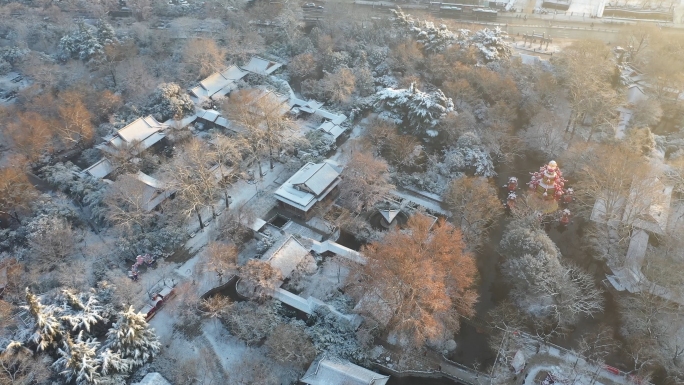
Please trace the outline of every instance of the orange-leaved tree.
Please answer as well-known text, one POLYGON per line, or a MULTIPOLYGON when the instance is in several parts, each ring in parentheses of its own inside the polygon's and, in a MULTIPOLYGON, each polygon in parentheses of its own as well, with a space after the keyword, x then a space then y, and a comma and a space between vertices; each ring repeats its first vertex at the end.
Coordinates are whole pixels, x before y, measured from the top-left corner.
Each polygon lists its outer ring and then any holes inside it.
POLYGON ((416 346, 421 346, 426 342, 436 342, 450 338, 449 334, 459 330, 459 316, 473 316, 477 295, 473 287, 477 272, 474 258, 466 252, 460 231, 444 221, 435 221, 433 217, 418 213, 410 218, 404 230, 396 229, 389 232, 379 241, 366 246, 362 251, 367 261, 365 265, 357 265, 350 276, 351 293, 359 300, 358 311, 387 326, 387 330, 396 335, 398 340, 403 343, 411 342, 416 346))

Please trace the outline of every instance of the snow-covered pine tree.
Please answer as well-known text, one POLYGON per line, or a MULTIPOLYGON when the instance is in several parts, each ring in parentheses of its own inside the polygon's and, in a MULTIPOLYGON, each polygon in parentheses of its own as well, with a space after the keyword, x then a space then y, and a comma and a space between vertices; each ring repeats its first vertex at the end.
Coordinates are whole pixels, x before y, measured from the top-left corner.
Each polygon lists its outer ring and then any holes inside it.
POLYGON ((36 295, 32 294, 29 288, 26 288, 26 299, 27 305, 23 307, 28 310, 33 317, 36 323, 36 330, 31 338, 37 345, 39 351, 45 350, 51 348, 57 347, 58 342, 63 339, 63 332, 62 327, 58 319, 55 314, 60 310, 52 305, 46 306, 42 305, 36 295))
POLYGON ((63 296, 65 300, 65 303, 63 307, 65 314, 60 318, 72 325, 72 331, 75 331, 79 329, 84 329, 89 332, 92 325, 96 324, 104 318, 101 316, 102 308, 95 296, 89 294, 87 301, 83 302, 83 298, 87 294, 83 293, 77 295, 69 290, 63 290, 63 296))
POLYGON ((106 348, 100 352, 99 356, 101 361, 101 371, 102 375, 113 375, 117 373, 128 373, 132 368, 132 364, 131 360, 123 358, 119 352, 115 352, 108 348, 106 348))
POLYGON ((85 62, 98 57, 104 53, 102 45, 99 42, 96 36, 92 33, 87 25, 83 23, 78 23, 78 30, 66 35, 60 39, 59 46, 60 50, 63 52, 62 59, 65 60, 69 58, 79 59, 85 62))
POLYGON ((98 384, 100 376, 99 372, 100 362, 96 352, 100 344, 92 339, 83 340, 83 332, 81 330, 74 341, 70 336, 67 336, 62 349, 57 349, 60 357, 51 365, 59 371, 60 375, 64 376, 69 383, 73 381, 78 385, 98 384))
POLYGON ((135 312, 132 306, 125 310, 121 311, 117 320, 107 334, 106 346, 119 354, 123 359, 130 359, 133 367, 141 366, 151 358, 154 357, 160 348, 160 344, 154 332, 147 323, 143 314, 135 312))
POLYGON ((98 42, 103 46, 116 43, 118 42, 115 32, 112 26, 103 19, 99 19, 97 25, 97 31, 96 33, 98 42))

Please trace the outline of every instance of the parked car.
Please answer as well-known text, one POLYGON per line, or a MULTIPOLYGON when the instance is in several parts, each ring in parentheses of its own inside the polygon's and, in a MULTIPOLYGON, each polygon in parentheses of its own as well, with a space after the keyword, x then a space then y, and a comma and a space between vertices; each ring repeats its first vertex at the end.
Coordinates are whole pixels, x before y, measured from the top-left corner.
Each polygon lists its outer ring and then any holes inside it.
POLYGON ((302 8, 316 8, 316 7, 315 3, 307 3, 303 5, 302 8))

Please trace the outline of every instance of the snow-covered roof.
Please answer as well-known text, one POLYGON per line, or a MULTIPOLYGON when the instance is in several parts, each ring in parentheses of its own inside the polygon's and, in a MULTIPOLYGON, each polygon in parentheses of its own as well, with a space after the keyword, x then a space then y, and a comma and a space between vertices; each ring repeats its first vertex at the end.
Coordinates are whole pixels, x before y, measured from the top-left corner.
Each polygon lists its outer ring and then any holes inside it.
POLYGON ((306 112, 312 113, 316 110, 322 107, 324 103, 313 100, 306 101, 306 100, 299 99, 294 96, 292 96, 289 100, 291 107, 298 107, 302 110, 306 112))
POLYGON ((143 118, 143 117, 137 119, 133 122, 118 131, 117 135, 127 142, 142 141, 157 132, 166 129, 167 127, 158 121, 151 115, 148 116, 143 118))
POLYGON ((318 164, 309 163, 304 166, 287 181, 295 187, 303 188, 317 195, 321 194, 340 175, 340 173, 327 162, 323 162, 318 164))
POLYGON ((237 87, 235 82, 243 77, 248 73, 233 65, 222 71, 214 73, 201 81, 199 86, 194 87, 189 91, 198 98, 209 98, 221 96, 224 96, 237 87))
POLYGON ((103 158, 84 170, 83 171, 84 174, 87 174, 96 178, 101 179, 110 174, 114 170, 114 166, 111 163, 107 158, 103 158))
POLYGON ((276 199, 304 211, 308 211, 316 202, 322 200, 339 182, 339 178, 340 172, 329 163, 332 162, 328 160, 322 163, 316 164, 310 162, 305 165, 299 170, 282 185, 275 192, 276 199))
POLYGON ((392 223, 392 222, 396 217, 399 214, 400 210, 396 209, 387 209, 385 210, 379 210, 380 213, 383 217, 388 223, 392 223))
POLYGON ((165 186, 164 183, 140 171, 135 175, 137 179, 142 182, 146 185, 150 187, 158 189, 162 189, 166 187, 165 186))
POLYGON ((324 356, 314 361, 300 381, 309 385, 385 385, 389 379, 389 376, 382 375, 354 364, 348 361, 337 358, 328 358, 324 356))
POLYGON ((283 278, 288 278, 297 267, 301 263, 308 257, 314 265, 315 262, 310 255, 308 250, 292 236, 290 236, 285 238, 283 242, 278 245, 274 245, 270 250, 266 252, 262 258, 263 260, 268 262, 271 266, 280 270, 283 278))
POLYGON ((162 182, 148 175, 141 172, 138 172, 135 176, 136 179, 144 185, 142 196, 144 203, 143 209, 146 211, 151 211, 176 191, 172 189, 167 189, 167 186, 162 182))
POLYGON ((208 110, 199 110, 198 113, 198 117, 208 121, 211 122, 215 122, 220 115, 221 114, 217 111, 212 109, 208 110))
POLYGON ((156 372, 152 372, 145 375, 145 377, 138 383, 132 385, 171 385, 161 374, 156 372))
POLYGON ((343 127, 336 124, 331 121, 326 121, 321 124, 318 128, 318 130, 322 131, 328 134, 335 140, 347 130, 343 127))
POLYGON ((236 81, 241 79, 248 74, 248 72, 243 70, 238 67, 234 65, 232 65, 225 70, 221 72, 221 75, 225 78, 231 80, 236 81))
POLYGON ((333 123, 337 125, 338 125, 345 121, 347 118, 345 115, 341 114, 337 114, 318 108, 314 113, 314 114, 322 117, 325 119, 329 120, 333 123))
POLYGON ((217 72, 211 75, 200 82, 200 86, 207 91, 208 96, 211 96, 223 88, 230 85, 233 81, 229 79, 223 78, 222 74, 217 72))
POLYGON ((250 59, 250 60, 246 65, 242 67, 243 70, 251 72, 256 74, 263 75, 269 75, 282 66, 282 64, 277 62, 271 61, 255 56, 250 59))
POLYGON ((166 136, 164 132, 168 127, 167 125, 159 122, 151 115, 139 118, 118 131, 113 136, 106 138, 106 142, 96 147, 104 151, 113 152, 127 144, 138 142, 141 151, 150 147, 166 136))

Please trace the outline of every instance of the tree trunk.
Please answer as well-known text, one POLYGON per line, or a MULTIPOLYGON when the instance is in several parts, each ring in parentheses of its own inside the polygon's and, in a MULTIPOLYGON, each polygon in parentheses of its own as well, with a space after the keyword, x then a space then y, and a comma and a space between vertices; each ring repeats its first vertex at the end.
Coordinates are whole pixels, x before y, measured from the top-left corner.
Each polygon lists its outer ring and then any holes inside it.
POLYGON ((272 144, 270 140, 269 141, 269 156, 270 168, 271 170, 274 168, 273 157, 272 148, 272 144))
POLYGON ((567 133, 569 131, 571 124, 574 120, 576 114, 573 110, 568 121, 565 131, 567 133))
POLYGON ((592 136, 595 130, 595 126, 596 125, 592 124, 591 129, 589 135, 587 139, 587 142, 590 142, 592 136))
POLYGON ((200 226, 200 230, 202 230, 203 232, 204 226, 199 210, 197 208, 195 209, 199 222, 200 226))
POLYGON ((10 214, 10 217, 15 220, 16 220, 19 225, 23 225, 22 224, 18 215, 18 214, 16 210, 12 213, 14 214, 10 214))
POLYGON ((217 217, 215 210, 215 208, 213 204, 209 207, 211 207, 212 213, 212 217, 215 218, 217 217))
POLYGON ((225 204, 225 208, 228 209, 230 202, 229 203, 229 198, 227 192, 227 188, 224 188, 224 192, 225 204))
POLYGON ((262 167, 260 160, 261 159, 257 159, 259 172, 259 179, 262 180, 263 180, 263 176, 262 167))

